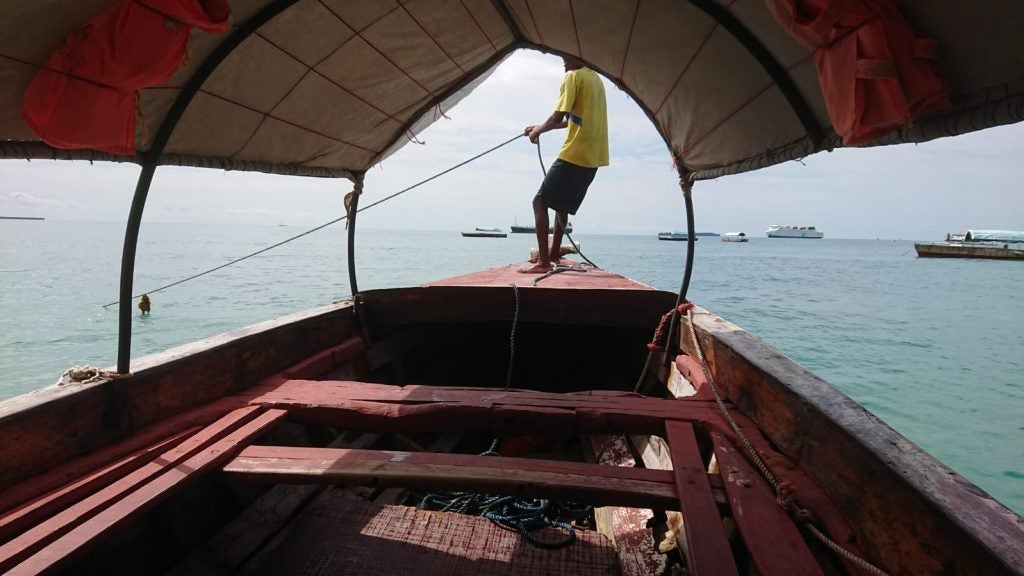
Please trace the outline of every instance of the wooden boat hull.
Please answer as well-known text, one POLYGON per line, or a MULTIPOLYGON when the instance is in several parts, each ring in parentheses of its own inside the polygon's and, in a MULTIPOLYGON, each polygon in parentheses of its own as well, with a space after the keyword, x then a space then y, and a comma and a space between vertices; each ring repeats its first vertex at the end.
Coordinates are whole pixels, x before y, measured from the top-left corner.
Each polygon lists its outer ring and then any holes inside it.
MULTIPOLYGON (((355 299, 243 329, 138 360, 131 379, 52 388, 0 404, 0 443, 6 457, 0 465, 0 537, 0 568, 27 564, 68 539, 46 522, 71 502, 105 493, 104 480, 75 492, 21 523, 6 521, 18 510, 112 466, 185 435, 190 437, 253 406, 258 413, 244 415, 252 435, 273 425, 276 436, 299 425, 322 431, 335 427, 371 434, 426 432, 460 427, 502 434, 575 435, 614 432, 676 444, 683 424, 695 431, 694 441, 720 455, 719 509, 742 505, 756 522, 782 510, 772 505, 760 512, 746 488, 762 483, 741 453, 722 444, 735 442, 694 365, 695 351, 685 333, 675 337, 684 354, 665 369, 652 368, 645 376, 669 396, 677 394, 680 378, 699 388, 692 400, 661 400, 626 394, 645 365, 646 341, 664 312, 674 307, 674 295, 593 273, 555 275, 547 287, 520 287, 518 307, 506 282, 512 266, 417 288, 369 291, 355 299), (530 390, 501 392, 508 361, 508 329, 518 310, 515 388, 530 390), (53 530, 29 552, 5 556, 31 530, 53 530), (580 355, 581 362, 552 363, 546 356, 552 349, 580 355)), ((696 309, 694 324, 710 369, 728 405, 772 469, 824 531, 891 573, 1021 574, 1024 559, 1022 519, 908 441, 840 392, 753 336, 705 310, 696 309)), ((222 469, 236 499, 252 491, 252 479, 275 483, 359 483, 386 486, 415 481, 424 486, 456 485, 588 497, 598 504, 672 509, 672 477, 637 469, 618 480, 621 492, 572 486, 568 469, 524 462, 534 472, 511 482, 476 467, 480 460, 455 461, 425 454, 420 475, 412 474, 413 456, 387 457, 396 474, 388 477, 378 452, 310 452, 297 470, 272 477, 264 459, 277 453, 248 449, 246 441, 194 468, 191 463, 221 443, 182 462, 187 471, 222 469)), ((238 509, 208 505, 209 491, 223 490, 222 482, 198 472, 192 490, 159 492, 144 506, 119 497, 98 517, 123 512, 118 539, 163 547, 112 565, 105 531, 59 558, 59 567, 86 565, 113 574, 168 569, 153 558, 185 558, 209 535, 209 528, 168 540, 155 539, 146 515, 180 510, 207 517, 204 525, 216 527, 246 516, 238 509)), ((680 491, 680 503, 693 524, 710 510, 694 507, 680 491)), ((704 561, 704 548, 688 551, 696 565, 704 561)), ((857 574, 850 565, 836 560, 832 569, 857 574)), ((682 480, 679 456, 674 453, 676 487, 682 480)), ((766 542, 748 534, 750 549, 766 542)), ((280 448, 296 459, 300 452, 280 448)))
POLYGON ((1024 260, 1024 249, 1007 247, 1009 245, 975 245, 960 243, 915 243, 915 249, 919 257, 926 258, 961 258, 986 259, 1024 260))

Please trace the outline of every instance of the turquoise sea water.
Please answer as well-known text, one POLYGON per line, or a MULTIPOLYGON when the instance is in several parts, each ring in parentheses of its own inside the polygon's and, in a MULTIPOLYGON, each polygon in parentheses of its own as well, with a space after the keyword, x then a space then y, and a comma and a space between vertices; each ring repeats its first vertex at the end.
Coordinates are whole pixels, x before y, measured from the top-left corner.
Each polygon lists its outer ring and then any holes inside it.
MULTIPOLYGON (((792 240, 757 238, 746 244, 726 243, 707 236, 696 243, 696 262, 689 298, 753 333, 845 392, 910 439, 1021 514, 1024 509, 1024 262, 917 259, 911 242, 880 240, 792 240)), ((114 365, 116 354, 116 307, 101 307, 117 298, 123 223, 0 221, 0 399, 50 385, 71 364, 114 365)), ((134 319, 133 356, 139 356, 349 296, 344 228, 338 224, 221 271, 152 295, 153 315, 134 319)), ((404 286, 524 260, 534 239, 529 235, 510 235, 505 239, 468 239, 454 232, 360 230, 357 241, 358 280, 361 289, 404 286)), ((304 231, 299 227, 156 224, 144 224, 138 251, 136 292, 146 291, 214 267, 304 231)), ((668 291, 678 291, 685 257, 685 242, 659 242, 655 236, 590 235, 578 230, 584 253, 601 266, 668 291)))

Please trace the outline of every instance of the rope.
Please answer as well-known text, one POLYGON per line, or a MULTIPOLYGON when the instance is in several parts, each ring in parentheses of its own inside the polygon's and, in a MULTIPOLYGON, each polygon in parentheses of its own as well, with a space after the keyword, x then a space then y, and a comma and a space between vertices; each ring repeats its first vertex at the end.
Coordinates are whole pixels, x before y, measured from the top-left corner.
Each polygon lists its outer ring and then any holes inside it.
MULTIPOLYGON (((538 277, 534 279, 534 286, 537 286, 537 283, 545 279, 564 272, 586 272, 589 270, 582 265, 577 266, 561 265, 556 264, 554 268, 538 277)), ((593 270, 598 270, 596 265, 593 270)))
POLYGON ((779 482, 744 434, 727 409, 715 383, 696 335, 691 304, 686 311, 687 322, 692 343, 704 374, 723 417, 746 449, 752 461, 775 492, 777 503, 804 525, 816 539, 838 554, 865 570, 878 576, 890 576, 886 572, 846 549, 811 524, 809 511, 797 505, 787 482, 779 482))
MULTIPOLYGON (((518 531, 527 542, 543 549, 557 549, 571 545, 576 539, 573 521, 580 521, 589 517, 593 510, 591 506, 569 502, 561 502, 544 499, 528 499, 509 496, 484 494, 468 492, 406 492, 399 497, 399 502, 409 495, 419 500, 417 507, 422 510, 453 512, 484 517, 503 528, 512 531, 518 531), (548 527, 562 529, 565 533, 560 539, 546 540, 536 535, 537 531, 548 527)), ((510 354, 505 389, 511 388, 515 354, 515 340, 520 311, 520 295, 518 285, 510 283, 514 293, 515 303, 510 339, 510 354)), ((478 455, 482 456, 500 457, 498 450, 499 438, 494 438, 488 449, 478 455)))
MULTIPOLYGON (((513 288, 515 300, 515 305, 510 338, 510 351, 509 362, 506 379, 505 388, 508 389, 512 386, 513 369, 515 362, 515 340, 516 332, 520 310, 520 296, 518 287, 514 282, 509 284, 513 288)), ((491 449, 493 450, 496 448, 497 439, 491 449)))
POLYGON ((97 382, 106 379, 111 379, 125 375, 116 374, 116 373, 105 371, 90 365, 75 365, 64 371, 55 383, 57 385, 63 385, 72 383, 89 384, 97 382))
MULTIPOLYGON (((132 300, 139 298, 144 294, 150 294, 164 290, 219 270, 268 251, 346 219, 348 214, 330 221, 270 246, 216 267, 161 287, 132 296, 132 300)), ((524 136, 520 134, 445 170, 427 178, 419 182, 370 204, 360 208, 355 213, 359 213, 396 197, 433 180, 482 157, 503 147, 524 136)), ((119 300, 103 305, 104 309, 119 303, 119 300)))

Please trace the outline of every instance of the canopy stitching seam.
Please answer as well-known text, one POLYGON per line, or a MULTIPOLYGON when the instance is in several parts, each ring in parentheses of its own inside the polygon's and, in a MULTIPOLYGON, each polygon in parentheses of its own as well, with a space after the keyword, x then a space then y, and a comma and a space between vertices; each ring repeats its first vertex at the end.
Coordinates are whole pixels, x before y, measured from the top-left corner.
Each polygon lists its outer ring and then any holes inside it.
POLYGON ((631 47, 632 38, 635 30, 641 0, 637 0, 635 5, 633 17, 627 41, 626 50, 625 48, 619 75, 619 81, 621 82, 624 75, 625 67, 631 47))
POLYGON ((417 25, 427 38, 431 40, 441 51, 456 67, 463 74, 467 73, 462 67, 446 49, 440 44, 439 40, 430 33, 408 9, 405 5, 400 3, 401 8, 409 17, 417 25))
MULTIPOLYGON (((351 25, 339 14, 324 3, 323 0, 319 0, 320 4, 326 8, 343 24, 347 27, 367 45, 376 52, 388 62, 396 69, 428 94, 434 97, 434 93, 414 78, 405 70, 385 54, 377 47, 363 36, 362 32, 351 25)), ((375 24, 383 19, 383 17, 370 25, 375 24)), ((395 11, 392 11, 389 15, 395 11)))
POLYGON ((482 35, 490 44, 494 52, 498 51, 497 47, 488 35, 480 23, 470 9, 466 5, 464 0, 458 0, 467 14, 478 28, 482 35))

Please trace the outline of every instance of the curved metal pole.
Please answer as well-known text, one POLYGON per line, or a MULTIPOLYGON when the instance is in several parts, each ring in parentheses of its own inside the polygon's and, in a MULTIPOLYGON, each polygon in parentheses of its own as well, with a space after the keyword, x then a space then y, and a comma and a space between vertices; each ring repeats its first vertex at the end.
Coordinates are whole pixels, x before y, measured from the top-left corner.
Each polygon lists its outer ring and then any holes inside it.
POLYGON ((358 202, 363 190, 365 172, 359 172, 354 174, 354 188, 351 194, 351 198, 346 207, 347 213, 347 218, 348 240, 347 244, 348 270, 351 293, 353 295, 358 293, 357 281, 355 263, 355 235, 356 217, 358 210, 358 202))
POLYGON ((174 130, 194 96, 217 67, 247 38, 261 26, 299 0, 275 0, 242 24, 216 48, 210 56, 203 62, 185 85, 160 125, 150 149, 144 153, 141 163, 142 167, 131 206, 127 223, 122 258, 119 298, 119 309, 117 367, 118 374, 127 375, 130 371, 133 276, 138 237, 145 205, 156 167, 163 152, 174 130))

